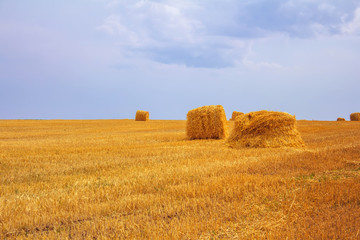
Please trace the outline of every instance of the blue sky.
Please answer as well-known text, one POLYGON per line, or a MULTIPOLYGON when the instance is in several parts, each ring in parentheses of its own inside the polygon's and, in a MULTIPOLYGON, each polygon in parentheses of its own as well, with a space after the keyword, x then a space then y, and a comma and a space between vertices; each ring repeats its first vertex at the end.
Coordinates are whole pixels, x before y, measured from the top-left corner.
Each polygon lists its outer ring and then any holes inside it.
POLYGON ((360 0, 207 0, 95 0, 59 1, 37 0, 28 1, 18 0, 0 0, 0 119, 96 119, 133 118, 137 109, 148 110, 152 119, 185 119, 188 111, 199 106, 217 104, 223 105, 229 118, 233 110, 245 112, 264 110, 284 111, 296 115, 297 119, 334 120, 338 117, 349 119, 350 112, 360 112, 358 95, 360 83, 360 0))

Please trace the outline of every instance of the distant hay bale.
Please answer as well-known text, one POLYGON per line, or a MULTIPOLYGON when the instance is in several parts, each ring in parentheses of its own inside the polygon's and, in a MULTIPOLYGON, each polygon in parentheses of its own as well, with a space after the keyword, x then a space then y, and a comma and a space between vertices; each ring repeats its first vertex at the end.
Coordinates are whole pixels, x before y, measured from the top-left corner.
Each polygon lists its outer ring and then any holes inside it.
POLYGON ((241 117, 245 115, 243 112, 241 112, 233 111, 232 116, 233 117, 229 120, 234 120, 235 122, 236 117, 241 117))
POLYGON ((139 109, 136 113, 135 121, 148 121, 149 119, 149 112, 140 110, 139 109))
POLYGON ((360 121, 360 113, 358 112, 354 113, 351 113, 350 116, 350 120, 353 121, 360 121))
POLYGON ((237 118, 232 132, 228 140, 229 145, 234 148, 249 147, 259 148, 282 147, 305 147, 304 143, 299 133, 296 128, 296 118, 288 113, 269 111, 258 111, 245 114, 243 118, 237 118))
POLYGON ((222 139, 226 138, 227 134, 227 121, 224 109, 221 105, 211 105, 209 106, 205 106, 190 110, 187 115, 187 122, 186 129, 187 135, 189 139, 222 139))
POLYGON ((345 121, 345 119, 343 118, 339 118, 341 117, 337 118, 337 121, 345 121))

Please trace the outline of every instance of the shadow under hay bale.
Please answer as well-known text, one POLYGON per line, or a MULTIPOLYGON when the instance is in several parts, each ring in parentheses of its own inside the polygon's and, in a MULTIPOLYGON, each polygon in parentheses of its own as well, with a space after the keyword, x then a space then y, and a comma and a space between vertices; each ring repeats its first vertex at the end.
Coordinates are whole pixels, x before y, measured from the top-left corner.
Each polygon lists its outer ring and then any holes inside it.
POLYGON ((259 111, 257 112, 252 112, 247 114, 242 118, 237 118, 232 132, 228 140, 230 147, 239 148, 247 147, 260 148, 292 147, 304 147, 305 145, 296 127, 296 120, 295 116, 283 112, 265 111, 259 111))
POLYGON ((243 112, 233 111, 232 116, 230 120, 231 120, 235 121, 236 119, 236 117, 243 117, 245 114, 243 112))
POLYGON ((139 110, 136 112, 135 121, 148 121, 149 119, 149 112, 140 110, 139 110))
POLYGON ((337 121, 345 121, 345 119, 343 118, 337 118, 337 121))
POLYGON ((358 112, 354 113, 351 113, 350 116, 350 120, 353 121, 360 121, 360 113, 358 112))
POLYGON ((186 129, 187 135, 189 139, 223 139, 227 137, 227 121, 224 109, 221 105, 212 105, 208 106, 204 106, 189 111, 187 115, 187 120, 186 129))

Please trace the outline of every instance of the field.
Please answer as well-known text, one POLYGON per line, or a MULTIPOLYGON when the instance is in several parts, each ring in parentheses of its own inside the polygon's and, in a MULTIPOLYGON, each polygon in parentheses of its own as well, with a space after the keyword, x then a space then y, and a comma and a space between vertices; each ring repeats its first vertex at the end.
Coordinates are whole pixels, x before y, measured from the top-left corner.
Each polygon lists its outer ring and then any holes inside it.
MULTIPOLYGON (((3 120, 0 123, 0 239, 225 239, 360 239, 360 122, 340 122, 298 121, 298 128, 306 145, 306 149, 233 149, 228 147, 225 140, 186 140, 185 121, 151 120, 147 122, 137 122, 129 120, 3 120)), ((229 122, 230 129, 233 123, 229 122)))

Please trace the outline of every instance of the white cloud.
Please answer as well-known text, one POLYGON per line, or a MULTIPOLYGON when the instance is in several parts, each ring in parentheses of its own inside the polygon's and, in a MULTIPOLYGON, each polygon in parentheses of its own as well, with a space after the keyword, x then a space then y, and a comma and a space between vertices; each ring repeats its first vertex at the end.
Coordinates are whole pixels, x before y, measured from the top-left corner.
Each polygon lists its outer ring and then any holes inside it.
POLYGON ((195 67, 210 66, 223 66, 231 62, 223 63, 222 53, 229 54, 226 50, 233 47, 236 41, 232 41, 227 37, 206 34, 206 29, 200 18, 194 17, 191 11, 197 11, 200 7, 193 3, 185 1, 139 1, 125 4, 121 1, 112 2, 112 6, 119 5, 116 9, 116 14, 109 15, 97 29, 106 33, 117 37, 117 45, 123 47, 125 51, 132 52, 136 55, 148 56, 156 61, 162 62, 182 64, 195 67))
POLYGON ((243 65, 250 69, 255 70, 263 70, 267 69, 276 70, 280 70, 284 68, 283 66, 277 63, 266 62, 262 61, 258 62, 250 60, 247 56, 245 57, 244 57, 242 61, 243 65))
POLYGON ((178 7, 165 2, 139 1, 131 3, 122 1, 111 1, 109 4, 113 6, 121 5, 116 14, 113 14, 106 18, 102 24, 97 29, 112 35, 119 35, 119 45, 128 45, 132 47, 136 46, 141 47, 159 47, 159 45, 174 44, 190 44, 200 40, 196 38, 199 38, 202 27, 201 22, 197 21, 197 20, 185 15, 183 9, 185 6, 178 7))
POLYGON ((318 23, 314 23, 310 25, 310 28, 312 32, 315 36, 319 36, 328 35, 329 33, 329 28, 326 26, 318 23))
POLYGON ((155 33, 158 34, 167 40, 191 42, 196 41, 196 35, 201 30, 202 26, 201 22, 197 20, 185 15, 181 8, 167 4, 158 3, 154 2, 140 2, 140 4, 137 4, 137 10, 143 13, 147 13, 147 16, 144 16, 142 20, 150 22, 152 30, 155 30, 155 33))
POLYGON ((105 0, 104 5, 110 14, 97 29, 116 37, 116 44, 121 47, 127 52, 137 56, 147 57, 155 61, 171 64, 184 64, 188 66, 205 67, 220 67, 231 66, 240 61, 244 64, 265 68, 279 68, 280 65, 271 61, 253 60, 244 57, 246 43, 254 39, 261 39, 276 34, 286 35, 292 38, 313 38, 321 36, 330 36, 342 34, 354 34, 358 31, 360 23, 360 11, 356 12, 353 20, 343 23, 342 16, 351 14, 354 4, 347 2, 346 4, 328 0, 306 1, 294 0, 284 1, 278 0, 271 2, 261 0, 243 1, 230 0, 217 3, 213 1, 189 0, 105 0))
POLYGON ((280 36, 272 36, 272 37, 258 41, 252 41, 248 44, 247 49, 247 51, 242 58, 241 62, 237 61, 238 65, 240 63, 244 65, 247 68, 251 70, 280 70, 285 69, 285 67, 278 63, 270 61, 263 60, 264 56, 261 56, 261 53, 255 52, 254 48, 257 44, 262 45, 266 45, 271 44, 270 42, 275 40, 280 42, 284 39, 280 36))
POLYGON ((121 18, 120 16, 116 15, 111 15, 104 20, 103 24, 96 28, 99 29, 97 30, 103 31, 111 35, 115 35, 119 37, 121 40, 120 45, 122 45, 134 47, 140 47, 145 45, 148 40, 146 35, 144 36, 140 36, 141 32, 139 32, 133 31, 122 23, 121 18))
POLYGON ((328 3, 323 3, 325 2, 321 3, 318 7, 319 10, 327 12, 331 14, 332 13, 336 10, 336 7, 328 3))
POLYGON ((103 24, 96 29, 101 30, 109 34, 114 35, 121 35, 125 32, 127 32, 127 30, 121 23, 119 16, 115 15, 111 15, 105 19, 103 24))
POLYGON ((356 9, 354 14, 354 18, 350 21, 343 24, 341 29, 343 33, 347 34, 354 35, 360 34, 360 7, 356 9))

